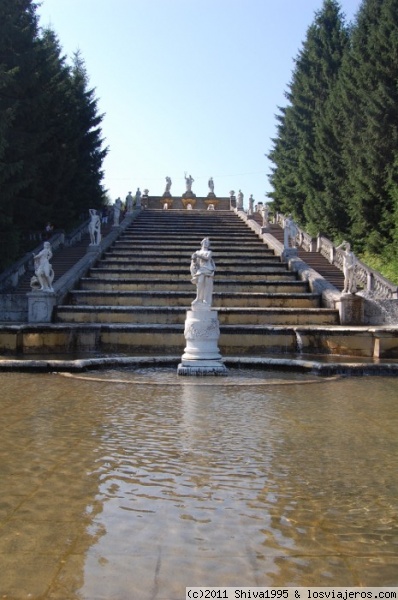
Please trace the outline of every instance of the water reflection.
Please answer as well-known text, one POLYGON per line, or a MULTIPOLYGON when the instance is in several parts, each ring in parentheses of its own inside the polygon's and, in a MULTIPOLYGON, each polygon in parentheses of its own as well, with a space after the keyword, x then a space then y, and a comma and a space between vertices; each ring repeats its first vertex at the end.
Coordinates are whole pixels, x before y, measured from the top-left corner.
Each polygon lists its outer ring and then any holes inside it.
POLYGON ((376 378, 327 380, 298 374, 232 372, 227 378, 176 378, 175 371, 119 371, 88 373, 82 376, 2 374, 0 465, 2 492, 0 516, 1 592, 3 596, 62 599, 182 598, 187 585, 275 585, 398 585, 397 438, 398 412, 396 380, 376 378))

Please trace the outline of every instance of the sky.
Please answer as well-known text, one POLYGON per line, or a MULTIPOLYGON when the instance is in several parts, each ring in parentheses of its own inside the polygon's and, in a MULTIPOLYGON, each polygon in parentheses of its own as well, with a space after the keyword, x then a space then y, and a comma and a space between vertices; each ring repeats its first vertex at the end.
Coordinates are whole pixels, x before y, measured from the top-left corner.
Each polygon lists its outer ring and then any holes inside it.
MULTIPOLYGON (((185 191, 185 172, 193 177, 192 191, 198 196, 208 196, 208 178, 213 177, 215 195, 228 197, 230 190, 242 190, 246 208, 251 193, 256 202, 267 201, 266 195, 271 189, 268 178, 272 164, 267 158, 276 134, 276 115, 287 103, 285 95, 295 67, 294 63, 317 12, 322 8, 323 0, 42 0, 38 11, 40 27, 51 27, 56 33, 68 61, 78 49, 85 62, 90 84, 98 101, 98 112, 105 115, 101 125, 104 143, 110 150, 103 164, 105 175, 103 182, 112 203, 118 196, 124 200, 128 192, 147 188, 150 195, 163 195, 166 175, 172 179, 171 195, 178 197, 185 191)), ((354 20, 362 0, 340 0, 341 9, 348 23, 354 20)))

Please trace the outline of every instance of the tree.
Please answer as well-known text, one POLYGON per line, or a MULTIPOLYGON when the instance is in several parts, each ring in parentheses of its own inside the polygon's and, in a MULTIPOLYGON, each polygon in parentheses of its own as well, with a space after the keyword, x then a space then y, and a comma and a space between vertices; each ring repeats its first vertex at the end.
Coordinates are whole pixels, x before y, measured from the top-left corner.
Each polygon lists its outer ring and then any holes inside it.
POLYGON ((347 168, 347 198, 351 220, 351 237, 359 249, 366 248, 378 252, 392 241, 396 224, 394 218, 395 208, 394 201, 396 182, 395 167, 397 160, 398 123, 398 7, 396 0, 364 0, 358 15, 356 26, 353 31, 351 53, 342 73, 344 90, 342 107, 344 115, 344 158, 347 168))
POLYGON ((35 87, 36 77, 36 38, 38 29, 35 4, 30 0, 3 0, 0 4, 0 175, 0 238, 1 242, 0 259, 6 265, 18 251, 19 243, 19 230, 14 221, 15 209, 22 195, 34 177, 34 166, 31 159, 35 154, 37 145, 33 133, 34 125, 31 115, 31 94, 35 87))
POLYGON ((324 0, 322 10, 317 13, 313 24, 309 27, 304 44, 295 61, 295 68, 287 96, 289 104, 279 117, 278 137, 274 142, 274 147, 269 156, 276 165, 270 179, 275 190, 270 194, 280 204, 288 207, 290 211, 303 225, 306 221, 309 228, 314 230, 320 226, 323 213, 321 194, 324 190, 323 173, 316 161, 317 145, 317 130, 330 94, 336 82, 343 56, 349 41, 349 34, 340 11, 339 6, 335 0, 324 0), (285 182, 295 182, 291 185, 284 187, 285 182), (286 192, 292 194, 290 198, 286 198, 286 192))

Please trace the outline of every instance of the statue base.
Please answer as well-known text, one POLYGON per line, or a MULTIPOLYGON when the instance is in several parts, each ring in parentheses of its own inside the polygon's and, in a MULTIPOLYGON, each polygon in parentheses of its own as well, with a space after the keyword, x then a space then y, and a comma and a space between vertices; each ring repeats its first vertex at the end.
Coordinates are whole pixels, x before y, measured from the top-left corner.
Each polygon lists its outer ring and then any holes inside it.
POLYGON ((339 311, 340 321, 341 325, 364 325, 364 299, 363 297, 348 293, 342 293, 338 302, 337 305, 339 311))
POLYGON ((220 334, 218 316, 217 311, 209 308, 204 309, 188 310, 185 323, 185 329, 184 333, 186 341, 186 346, 179 365, 177 369, 177 375, 192 376, 219 375, 226 375, 227 371, 218 348, 218 340, 220 334))
POLYGON ((196 195, 191 191, 186 191, 186 192, 182 194, 182 198, 185 199, 195 199, 196 197, 196 195))
POLYGON ((219 361, 218 365, 216 361, 201 361, 198 360, 194 361, 185 361, 179 364, 177 370, 177 376, 223 376, 227 375, 227 370, 224 364, 219 361))

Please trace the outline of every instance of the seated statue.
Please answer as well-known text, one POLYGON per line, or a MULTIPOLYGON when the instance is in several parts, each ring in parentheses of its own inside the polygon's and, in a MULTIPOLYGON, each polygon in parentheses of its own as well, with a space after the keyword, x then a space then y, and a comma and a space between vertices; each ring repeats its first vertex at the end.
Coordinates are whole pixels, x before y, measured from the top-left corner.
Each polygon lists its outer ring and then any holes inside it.
POLYGON ((44 242, 44 247, 37 255, 33 255, 36 280, 35 282, 32 277, 31 285, 33 289, 37 288, 37 281, 40 286, 40 291, 50 292, 54 292, 52 285, 54 278, 54 272, 50 263, 52 256, 51 246, 49 242, 44 242))

